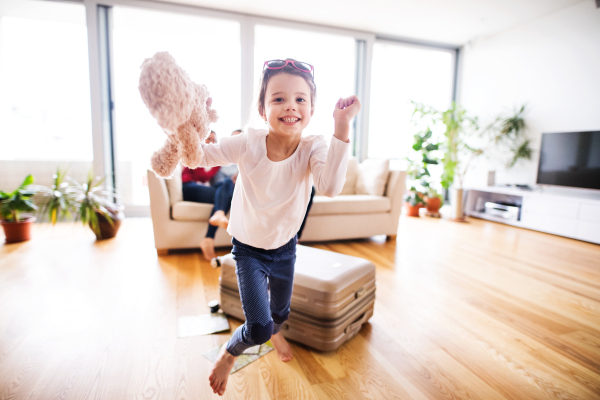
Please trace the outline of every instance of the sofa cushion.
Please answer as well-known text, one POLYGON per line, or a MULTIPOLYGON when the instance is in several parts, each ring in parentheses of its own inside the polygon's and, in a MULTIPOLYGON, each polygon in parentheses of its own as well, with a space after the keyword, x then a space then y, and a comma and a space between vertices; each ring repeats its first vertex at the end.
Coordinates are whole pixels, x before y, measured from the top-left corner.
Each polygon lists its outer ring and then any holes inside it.
POLYGON ((365 195, 339 195, 334 198, 330 198, 325 196, 315 196, 313 202, 309 215, 354 214, 374 213, 389 212, 391 209, 391 203, 389 198, 381 196, 365 195))
POLYGON ((168 179, 165 179, 165 181, 169 195, 170 202, 171 208, 177 203, 183 201, 182 182, 182 169, 180 163, 176 168, 172 178, 168 179))
POLYGON ((356 182, 358 177, 359 171, 358 162, 355 158, 351 157, 348 164, 346 176, 346 181, 340 194, 343 195, 350 195, 356 193, 356 182))
POLYGON ((356 185, 356 194, 365 194, 379 196, 384 196, 389 173, 389 159, 366 159, 359 166, 359 172, 356 185))
POLYGON ((172 219, 182 221, 208 221, 211 215, 214 204, 201 203, 186 201, 179 201, 172 205, 172 219))

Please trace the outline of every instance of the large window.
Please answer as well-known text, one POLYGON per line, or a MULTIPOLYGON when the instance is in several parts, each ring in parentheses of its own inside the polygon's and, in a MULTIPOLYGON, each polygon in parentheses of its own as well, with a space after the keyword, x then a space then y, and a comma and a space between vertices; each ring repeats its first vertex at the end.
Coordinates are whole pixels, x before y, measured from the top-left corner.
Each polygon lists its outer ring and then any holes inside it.
POLYGON ((142 100, 138 90, 140 67, 145 58, 149 58, 159 51, 168 51, 182 68, 188 72, 193 80, 206 85, 213 99, 213 105, 220 117, 219 122, 211 125, 219 137, 227 136, 234 130, 240 128, 241 86, 239 22, 123 7, 113 7, 113 33, 115 121, 115 151, 118 164, 116 184, 120 191, 125 205, 132 206, 149 205, 149 198, 146 177, 151 155, 163 145, 166 136, 149 112, 142 100))
POLYGON ((448 108, 451 104, 453 84, 453 51, 432 49, 388 42, 376 42, 374 46, 371 79, 371 97, 369 123, 368 154, 369 158, 401 158, 406 157, 411 148, 414 132, 411 116, 414 108, 410 101, 421 102, 441 110, 448 108))
POLYGON ((93 159, 88 55, 85 10, 84 5, 41 1, 22 0, 18 2, 0 2, 0 172, 0 189, 12 190, 30 173, 34 175, 37 184, 50 185, 57 166, 70 166, 69 175, 82 180, 91 168, 93 159))
POLYGON ((91 0, 82 3, 38 0, 0 0, 0 169, 0 189, 11 189, 31 172, 39 184, 49 185, 57 166, 70 166, 69 175, 82 182, 93 165, 99 175, 115 169, 115 184, 129 215, 149 215, 149 198, 146 175, 152 153, 163 145, 166 136, 144 105, 138 90, 140 67, 143 61, 159 51, 169 51, 194 80, 207 85, 220 118, 212 127, 219 137, 229 136, 233 130, 249 126, 265 128, 256 111, 259 78, 265 60, 292 58, 314 64, 317 89, 315 113, 304 135, 323 135, 328 142, 334 132, 333 108, 338 99, 365 90, 370 91, 370 101, 361 97, 369 113, 368 137, 363 136, 363 125, 352 127, 351 138, 358 134, 356 145, 368 144, 368 153, 354 147, 356 153, 373 158, 404 158, 410 149, 414 129, 410 122, 413 100, 442 109, 450 105, 453 86, 454 51, 375 40, 374 35, 344 30, 319 28, 267 19, 256 19, 222 11, 202 11, 192 6, 155 4, 153 9, 132 6, 133 2, 115 0, 112 6, 98 6, 103 2, 91 0), (242 120, 243 107, 252 102, 249 121, 242 120), (94 31, 87 32, 86 16, 95 20, 94 31), (254 34, 240 39, 240 34, 250 29, 254 34), (107 100, 113 101, 110 115, 107 100), (363 74, 370 70, 370 79, 363 74), (94 64, 88 62, 91 53, 94 64), (370 80, 370 87, 362 87, 370 80))
MULTIPOLYGON (((313 64, 315 71, 315 81, 317 88, 317 98, 315 112, 308 127, 303 134, 310 134, 323 135, 329 141, 334 132, 333 110, 338 98, 354 95, 356 83, 356 42, 353 37, 333 35, 316 32, 289 29, 264 25, 257 25, 255 29, 255 45, 254 49, 255 71, 254 101, 256 101, 258 90, 258 84, 264 61, 274 59, 282 59, 291 58, 313 64)), ((253 125, 264 128, 264 124, 256 121, 258 114, 256 110, 251 110, 254 117, 253 125)))

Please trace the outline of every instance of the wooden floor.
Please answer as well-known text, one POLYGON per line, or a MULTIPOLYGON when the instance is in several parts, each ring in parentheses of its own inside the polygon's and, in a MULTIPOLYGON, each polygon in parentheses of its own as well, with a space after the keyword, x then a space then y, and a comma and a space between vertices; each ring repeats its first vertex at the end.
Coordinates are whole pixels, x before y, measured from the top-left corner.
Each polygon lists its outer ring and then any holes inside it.
MULTIPOLYGON (((356 337, 335 352, 322 354, 294 344, 295 359, 286 365, 273 352, 231 376, 224 399, 600 399, 600 246, 479 220, 464 224, 442 220, 403 218, 396 242, 385 242, 384 238, 320 244, 316 247, 370 259, 377 265, 377 297, 374 316, 356 337)), ((180 339, 176 338, 177 317, 208 313, 207 301, 218 298, 218 270, 214 270, 195 251, 158 257, 153 247, 152 227, 149 219, 127 219, 116 239, 96 243, 90 230, 68 224, 56 226, 36 225, 33 240, 22 244, 0 245, 0 399, 215 399, 207 383, 211 364, 200 354, 228 340, 229 333, 180 339)))

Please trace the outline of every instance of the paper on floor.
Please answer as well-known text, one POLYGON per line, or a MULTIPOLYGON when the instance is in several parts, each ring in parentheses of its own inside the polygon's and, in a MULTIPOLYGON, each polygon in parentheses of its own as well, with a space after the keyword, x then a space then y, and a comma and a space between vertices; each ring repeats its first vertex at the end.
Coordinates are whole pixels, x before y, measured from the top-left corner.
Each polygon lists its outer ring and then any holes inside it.
POLYGON ((186 337, 210 334, 225 331, 230 329, 229 323, 225 314, 218 312, 219 313, 214 313, 192 316, 180 317, 178 320, 178 337, 186 337))

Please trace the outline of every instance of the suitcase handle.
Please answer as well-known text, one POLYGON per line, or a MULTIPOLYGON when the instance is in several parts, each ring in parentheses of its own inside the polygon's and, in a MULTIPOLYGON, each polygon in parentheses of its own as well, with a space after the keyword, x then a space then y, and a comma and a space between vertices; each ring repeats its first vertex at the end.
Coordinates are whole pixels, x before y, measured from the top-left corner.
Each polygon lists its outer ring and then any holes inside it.
POLYGON ((363 296, 366 292, 364 287, 355 292, 355 298, 357 299, 363 296))
POLYGON ((346 327, 344 331, 347 335, 348 333, 350 337, 352 337, 357 334, 361 327, 365 321, 364 320, 366 315, 366 311, 354 322, 346 327))

